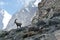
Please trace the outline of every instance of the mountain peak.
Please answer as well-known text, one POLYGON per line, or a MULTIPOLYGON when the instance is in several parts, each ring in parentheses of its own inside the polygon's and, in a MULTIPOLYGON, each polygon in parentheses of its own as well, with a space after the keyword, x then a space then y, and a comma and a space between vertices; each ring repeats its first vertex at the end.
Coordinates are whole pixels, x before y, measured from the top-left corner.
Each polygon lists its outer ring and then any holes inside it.
POLYGON ((4 11, 4 15, 3 22, 4 26, 3 29, 5 29, 8 23, 12 16, 5 10, 4 11))
POLYGON ((0 9, 0 15, 4 16, 3 17, 2 24, 3 22, 3 29, 5 29, 8 23, 11 18, 11 15, 4 9, 0 9))

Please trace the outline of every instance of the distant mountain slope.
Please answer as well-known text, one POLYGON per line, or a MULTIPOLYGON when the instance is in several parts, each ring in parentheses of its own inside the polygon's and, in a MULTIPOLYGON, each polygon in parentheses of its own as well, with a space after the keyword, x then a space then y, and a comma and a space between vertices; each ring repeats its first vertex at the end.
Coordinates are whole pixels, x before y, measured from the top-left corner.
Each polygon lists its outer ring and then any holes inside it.
POLYGON ((3 18, 3 14, 0 8, 0 31, 3 27, 3 21, 2 23, 3 18))
POLYGON ((31 23, 31 19, 35 14, 38 8, 36 7, 34 3, 36 2, 31 2, 31 4, 30 2, 28 6, 23 8, 17 12, 15 12, 17 13, 13 15, 10 21, 7 26, 6 30, 15 29, 16 28, 16 24, 14 22, 15 19, 19 19, 17 21, 22 23, 22 26, 25 26, 30 24, 31 23))
POLYGON ((0 25, 1 29, 5 29, 8 23, 11 18, 11 16, 6 10, 2 9, 0 9, 0 25))

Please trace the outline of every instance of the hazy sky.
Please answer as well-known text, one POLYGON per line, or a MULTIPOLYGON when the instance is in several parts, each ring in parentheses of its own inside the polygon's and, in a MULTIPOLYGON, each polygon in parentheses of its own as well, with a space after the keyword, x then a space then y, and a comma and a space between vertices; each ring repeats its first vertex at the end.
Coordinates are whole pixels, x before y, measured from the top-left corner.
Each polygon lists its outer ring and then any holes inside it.
MULTIPOLYGON (((26 4, 27 6, 30 1, 35 1, 33 0, 0 0, 0 7, 1 9, 5 9, 6 11, 12 15, 13 14, 19 10, 23 7, 24 7, 24 4, 26 7, 26 4)), ((37 1, 36 3, 36 5, 38 1, 42 1, 40 0, 35 0, 37 1)))
POLYGON ((15 13, 17 10, 21 8, 23 4, 22 5, 21 0, 20 1, 18 0, 0 0, 0 7, 1 9, 5 9, 7 11, 11 14, 15 13))

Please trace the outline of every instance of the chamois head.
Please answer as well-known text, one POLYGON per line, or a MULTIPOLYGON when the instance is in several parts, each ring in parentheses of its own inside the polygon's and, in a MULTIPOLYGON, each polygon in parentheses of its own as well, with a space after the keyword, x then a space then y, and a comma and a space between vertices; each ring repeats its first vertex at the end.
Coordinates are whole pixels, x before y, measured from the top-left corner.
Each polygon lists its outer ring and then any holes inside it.
POLYGON ((16 20, 18 19, 15 19, 14 23, 16 23, 16 20))

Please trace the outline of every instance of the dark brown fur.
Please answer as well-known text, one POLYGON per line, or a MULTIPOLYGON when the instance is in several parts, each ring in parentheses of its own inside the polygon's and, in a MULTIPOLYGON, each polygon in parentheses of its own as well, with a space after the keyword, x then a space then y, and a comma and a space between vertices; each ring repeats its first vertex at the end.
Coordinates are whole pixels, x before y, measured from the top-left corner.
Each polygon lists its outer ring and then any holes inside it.
POLYGON ((17 29, 19 25, 20 29, 22 24, 23 23, 19 23, 15 21, 17 20, 16 18, 14 23, 17 25, 17 29))

